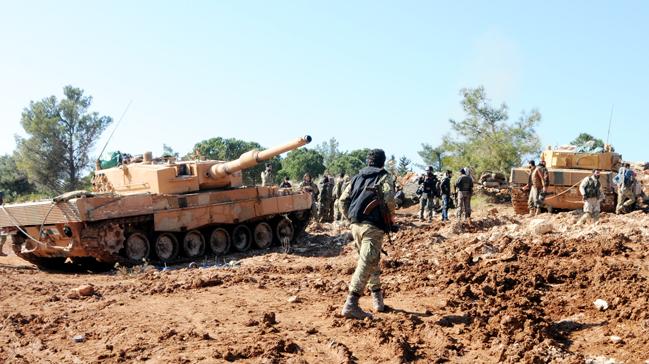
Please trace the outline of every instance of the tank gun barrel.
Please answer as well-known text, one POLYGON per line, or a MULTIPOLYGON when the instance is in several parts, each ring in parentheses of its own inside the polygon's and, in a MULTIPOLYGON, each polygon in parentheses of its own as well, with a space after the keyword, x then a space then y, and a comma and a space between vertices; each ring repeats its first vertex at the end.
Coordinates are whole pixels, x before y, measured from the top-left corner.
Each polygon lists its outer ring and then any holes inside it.
POLYGON ((259 163, 268 160, 285 152, 296 149, 311 142, 312 138, 308 135, 296 139, 290 142, 261 151, 256 150, 252 150, 242 154, 238 159, 231 161, 213 165, 210 169, 210 176, 213 178, 221 178, 241 170, 253 167, 259 163))

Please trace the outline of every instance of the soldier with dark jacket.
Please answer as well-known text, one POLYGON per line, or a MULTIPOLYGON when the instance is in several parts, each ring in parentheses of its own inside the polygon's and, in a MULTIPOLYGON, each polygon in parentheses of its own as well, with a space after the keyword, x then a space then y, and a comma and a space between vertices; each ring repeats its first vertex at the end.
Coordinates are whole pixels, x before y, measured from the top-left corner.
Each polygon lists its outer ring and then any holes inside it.
POLYGON ((450 170, 447 170, 440 184, 440 190, 442 205, 442 212, 441 210, 442 217, 442 221, 449 221, 448 216, 448 210, 450 206, 451 186, 450 179, 451 181, 452 173, 450 170))
POLYGON ((461 221, 463 217, 471 224, 471 199, 473 191, 473 181, 464 168, 460 169, 460 176, 457 180, 455 184, 455 190, 457 194, 458 208, 457 214, 458 216, 458 220, 461 221))
POLYGON ((431 222, 434 214, 434 200, 438 193, 437 188, 437 179, 433 172, 432 166, 428 166, 426 169, 426 175, 420 178, 419 182, 421 194, 420 199, 420 208, 419 212, 420 220, 424 222, 424 210, 428 210, 428 221, 431 222))
POLYGON ((544 205, 545 194, 547 193, 547 188, 549 184, 549 174, 546 165, 545 161, 541 160, 537 166, 532 173, 532 183, 529 200, 533 201, 533 209, 530 213, 536 215, 540 213, 541 209, 544 205))
POLYGON ((352 178, 349 185, 345 188, 341 196, 344 212, 351 221, 351 230, 354 240, 354 244, 359 256, 349 287, 349 292, 341 314, 347 318, 363 319, 372 316, 360 308, 358 302, 366 287, 370 289, 375 310, 381 312, 385 310, 380 280, 380 257, 384 236, 390 229, 395 207, 394 202, 394 178, 383 168, 386 159, 384 151, 380 149, 373 149, 368 153, 367 160, 368 165, 352 178))

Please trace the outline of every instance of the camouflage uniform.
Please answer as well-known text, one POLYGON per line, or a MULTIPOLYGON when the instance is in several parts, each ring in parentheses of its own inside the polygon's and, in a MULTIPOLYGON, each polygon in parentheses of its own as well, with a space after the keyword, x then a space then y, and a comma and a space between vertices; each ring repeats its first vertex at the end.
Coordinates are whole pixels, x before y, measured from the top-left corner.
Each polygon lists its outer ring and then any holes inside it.
POLYGON ((317 215, 317 204, 319 193, 319 189, 315 183, 312 180, 308 181, 304 180, 300 183, 299 187, 300 189, 311 193, 312 197, 312 203, 311 212, 314 219, 317 215))
POLYGON ((332 221, 332 213, 331 208, 332 202, 332 195, 333 185, 329 179, 323 179, 320 185, 319 206, 319 220, 322 222, 328 222, 332 221))
POLYGON ((530 196, 527 202, 532 204, 532 208, 531 213, 538 214, 540 210, 544 205, 544 196, 541 194, 545 192, 549 183, 549 175, 547 169, 542 165, 538 165, 534 170, 531 177, 532 181, 532 184, 530 192, 530 196))
POLYGON ((591 176, 584 178, 581 183, 579 188, 584 200, 583 214, 577 223, 580 224, 585 223, 587 219, 591 219, 595 222, 597 222, 601 211, 600 207, 601 201, 605 198, 601 190, 601 185, 598 179, 591 175, 591 176))
POLYGON ((340 198, 344 190, 349 184, 350 178, 346 175, 342 178, 338 178, 334 186, 333 193, 333 197, 335 200, 333 207, 334 213, 334 221, 338 221, 344 218, 344 214, 342 210, 342 204, 340 198))
MULTIPOLYGON (((361 223, 351 223, 351 230, 355 245, 355 248, 359 255, 356 268, 352 276, 351 282, 349 286, 349 291, 358 295, 362 294, 366 286, 372 291, 376 291, 381 289, 380 278, 380 256, 385 232, 371 223, 361 222, 361 223)), ((394 196, 394 179, 390 174, 386 174, 378 180, 376 184, 391 214, 393 214, 395 209, 394 196)), ((350 183, 344 190, 340 199, 342 203, 344 213, 347 214, 349 208, 351 191, 352 187, 350 183)))
POLYGON ((620 179, 618 186, 618 196, 616 210, 616 214, 628 212, 629 208, 636 202, 636 198, 634 190, 635 177, 628 186, 625 183, 625 174, 627 173, 627 169, 623 166, 619 171, 618 175, 620 179))
POLYGON ((455 184, 455 188, 457 193, 458 208, 457 213, 458 220, 462 220, 462 217, 470 221, 471 215, 471 200, 473 189, 473 182, 472 178, 468 175, 461 175, 457 180, 455 184))
POLYGON ((6 255, 3 251, 3 247, 6 241, 7 237, 7 235, 0 233, 0 256, 4 256, 6 255))

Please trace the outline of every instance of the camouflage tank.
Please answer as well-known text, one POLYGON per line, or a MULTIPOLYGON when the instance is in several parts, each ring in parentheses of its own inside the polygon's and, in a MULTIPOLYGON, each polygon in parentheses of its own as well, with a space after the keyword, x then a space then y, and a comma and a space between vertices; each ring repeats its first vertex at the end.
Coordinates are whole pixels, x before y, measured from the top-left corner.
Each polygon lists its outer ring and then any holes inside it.
MULTIPOLYGON (((579 190, 579 183, 586 177, 592 174, 593 169, 601 169, 600 180, 605 197, 601 204, 602 211, 611 212, 615 211, 616 200, 613 179, 622 162, 622 155, 612 152, 609 145, 604 152, 594 153, 582 153, 569 150, 556 150, 548 149, 542 152, 541 159, 545 161, 549 174, 549 184, 545 198, 546 209, 550 211, 555 209, 564 210, 575 210, 583 208, 582 197, 579 190)), ((529 191, 522 188, 528 183, 530 171, 527 167, 512 168, 510 179, 511 186, 512 204, 516 213, 521 214, 528 214, 528 201, 529 191)))
POLYGON ((221 256, 233 249, 243 253, 253 246, 263 250, 276 242, 292 241, 305 227, 309 219, 312 202, 311 194, 300 190, 286 189, 275 186, 244 186, 241 171, 311 142, 311 137, 307 136, 276 147, 261 151, 251 150, 232 161, 201 160, 155 163, 149 153, 145 153, 140 163, 123 163, 116 167, 96 170, 93 182, 93 192, 77 191, 68 193, 49 201, 4 205, 0 214, 0 229, 11 237, 15 254, 41 267, 62 268, 78 265, 89 266, 112 265, 117 262, 127 265, 140 264, 143 260, 168 264, 199 259, 207 254, 221 256))

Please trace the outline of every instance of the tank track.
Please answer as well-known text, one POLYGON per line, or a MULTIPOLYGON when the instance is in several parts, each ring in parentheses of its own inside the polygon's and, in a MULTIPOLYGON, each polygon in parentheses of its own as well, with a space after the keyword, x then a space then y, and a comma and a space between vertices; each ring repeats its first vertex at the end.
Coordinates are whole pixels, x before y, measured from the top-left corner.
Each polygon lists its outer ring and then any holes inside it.
POLYGON ((14 236, 12 247, 15 254, 21 258, 34 264, 44 270, 71 271, 103 271, 111 269, 117 263, 124 266, 142 265, 144 261, 158 265, 172 265, 199 261, 226 256, 232 253, 245 253, 252 250, 258 250, 262 251, 271 247, 285 243, 279 237, 278 226, 281 222, 292 227, 291 242, 303 234, 311 218, 310 210, 292 212, 291 214, 274 216, 239 224, 229 224, 209 226, 186 232, 157 232, 153 230, 153 221, 152 216, 140 216, 104 221, 88 225, 82 234, 89 257, 75 257, 68 259, 64 257, 44 257, 31 253, 24 253, 20 250, 27 237, 19 235, 14 236), (222 229, 232 235, 238 226, 244 226, 248 228, 247 242, 244 247, 235 248, 231 238, 225 251, 221 253, 215 253, 210 246, 210 233, 217 229, 222 229), (156 253, 155 246, 157 237, 164 234, 173 237, 176 244, 172 257, 168 259, 161 259, 156 253), (129 256, 127 241, 129 237, 136 234, 146 239, 148 248, 141 259, 134 259, 129 256), (269 243, 260 248, 255 242, 255 227, 264 223, 272 230, 272 241, 265 240, 269 243), (183 243, 186 236, 191 233, 195 236, 202 236, 203 246, 196 250, 196 254, 189 256, 184 249, 183 243), (112 241, 108 243, 103 241, 106 235, 104 231, 110 231, 124 239, 117 245, 112 241))
POLYGON ((511 196, 512 206, 516 214, 524 215, 529 213, 529 209, 528 202, 529 192, 528 192, 516 187, 512 187, 511 192, 511 196))

